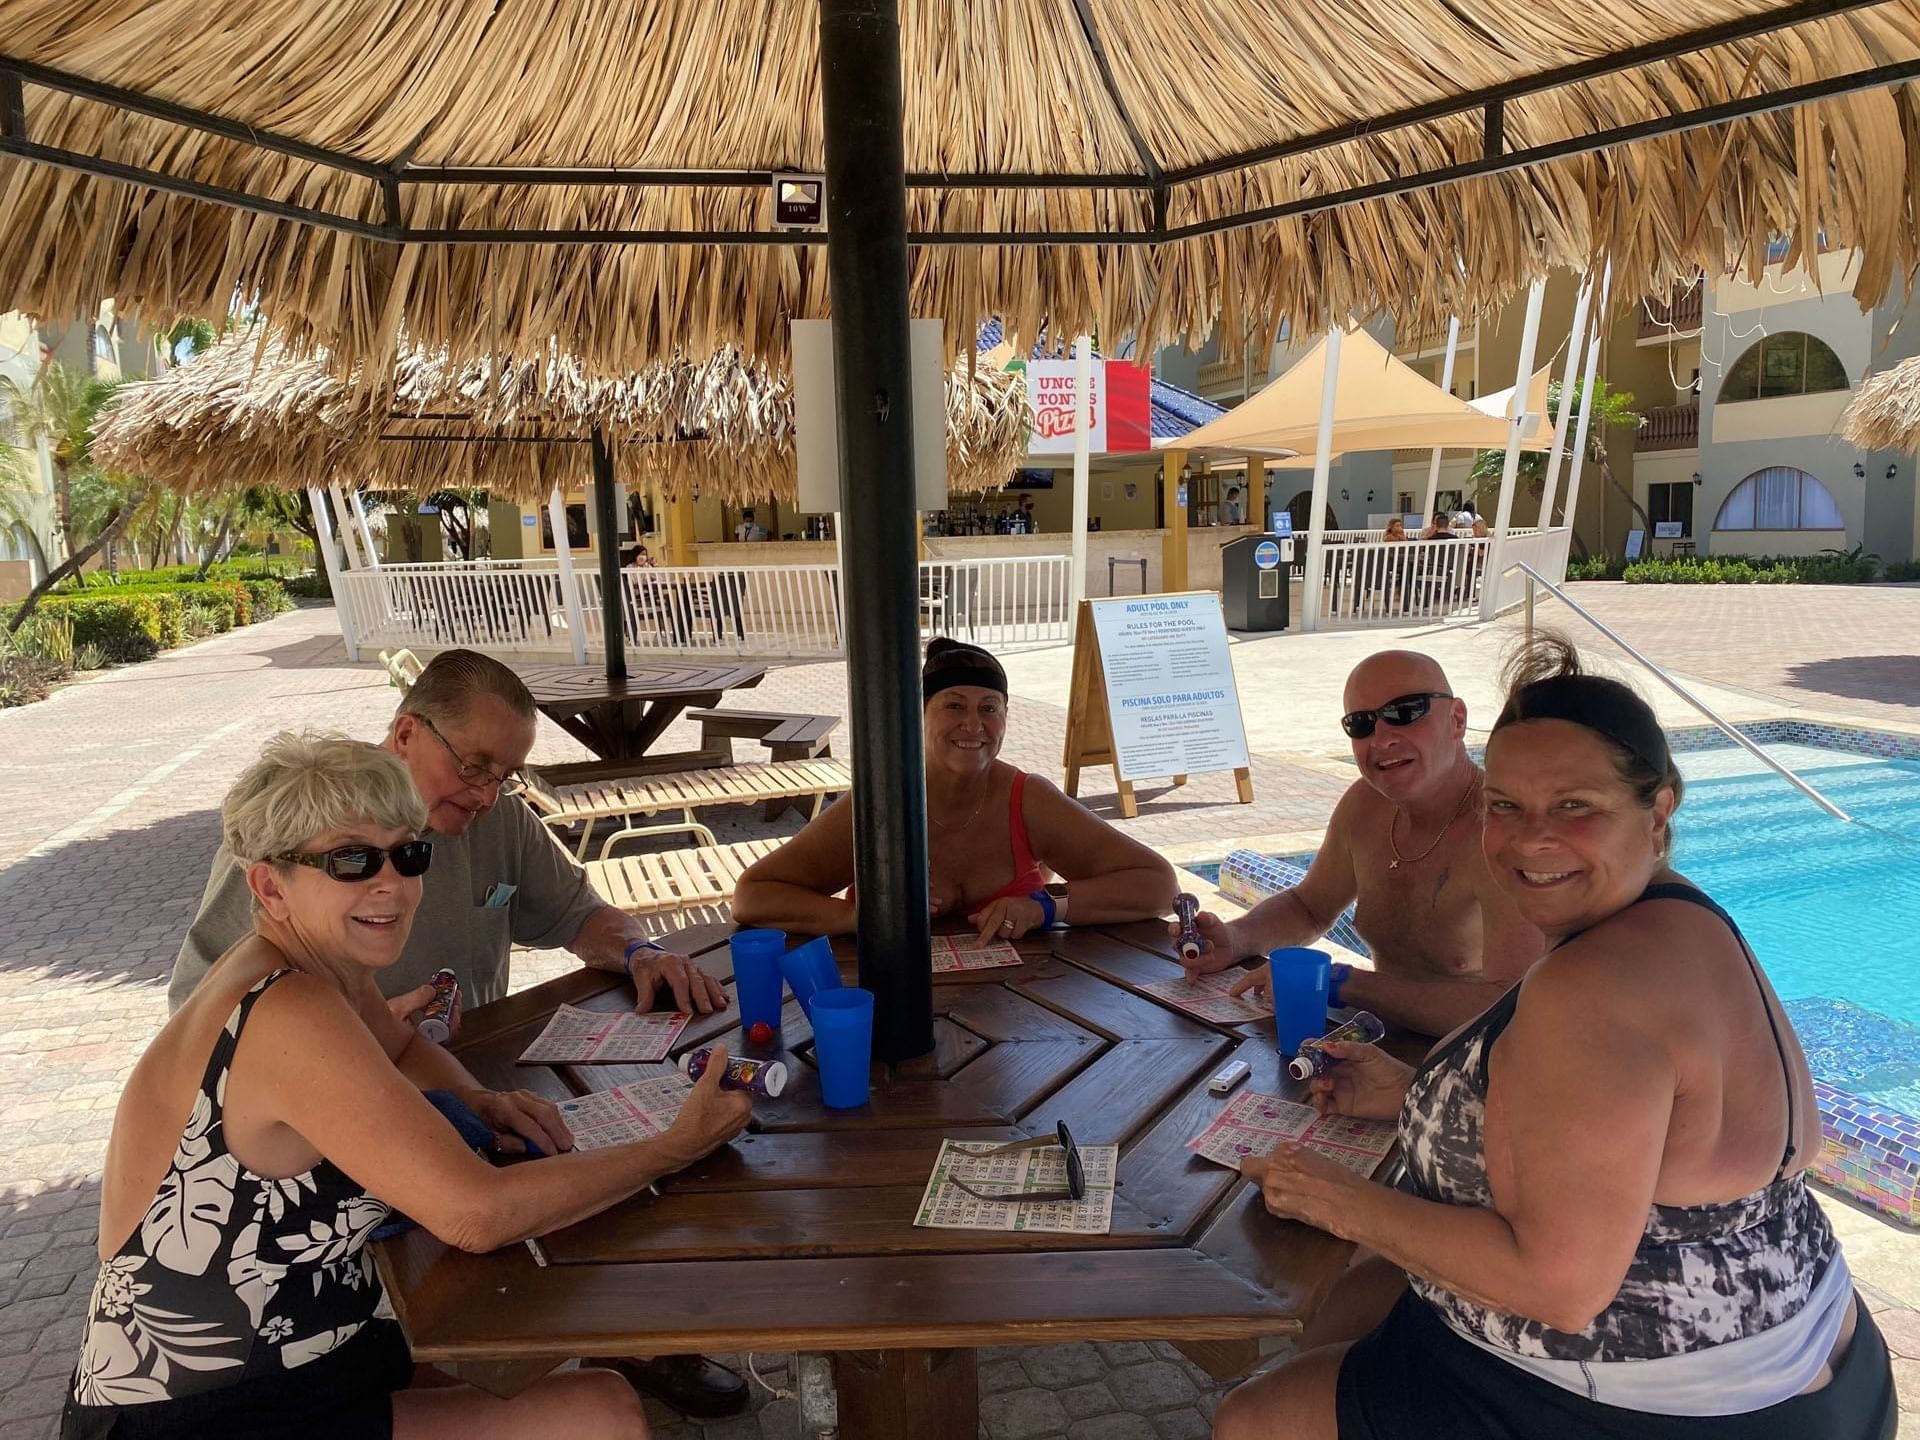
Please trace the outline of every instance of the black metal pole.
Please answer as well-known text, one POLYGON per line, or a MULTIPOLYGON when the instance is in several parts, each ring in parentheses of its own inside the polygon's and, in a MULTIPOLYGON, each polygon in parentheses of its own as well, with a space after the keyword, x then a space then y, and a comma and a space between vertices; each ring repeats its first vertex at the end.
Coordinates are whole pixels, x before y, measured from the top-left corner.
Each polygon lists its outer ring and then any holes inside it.
POLYGON ((628 674, 624 649, 624 608, 619 543, 621 531, 617 515, 616 490, 612 454, 597 424, 590 433, 595 512, 599 538, 598 549, 606 675, 610 681, 624 681, 628 674))
POLYGON ((820 0, 829 275, 837 388, 851 723, 858 959, 861 985, 875 993, 874 1057, 889 1062, 923 1055, 933 1048, 928 850, 919 676, 919 651, 901 57, 897 0, 820 0))

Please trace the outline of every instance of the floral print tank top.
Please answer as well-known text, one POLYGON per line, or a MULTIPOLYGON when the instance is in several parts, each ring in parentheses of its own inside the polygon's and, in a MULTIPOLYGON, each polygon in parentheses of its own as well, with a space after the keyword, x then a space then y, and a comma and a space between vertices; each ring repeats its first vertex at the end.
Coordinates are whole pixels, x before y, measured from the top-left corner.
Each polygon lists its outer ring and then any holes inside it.
POLYGON ((92 1295, 73 1399, 89 1406, 134 1406, 224 1387, 267 1373, 294 1369, 344 1344, 373 1316, 381 1291, 365 1242, 389 1210, 329 1162, 286 1179, 266 1179, 244 1169, 225 1146, 222 1107, 227 1077, 241 1031, 258 998, 287 973, 285 968, 265 977, 242 998, 219 1035, 186 1126, 158 1192, 124 1248, 102 1264, 92 1295))
MULTIPOLYGON (((1702 1350, 1768 1330, 1800 1312, 1839 1250, 1827 1220, 1800 1174, 1786 1175, 1793 1153, 1790 1139, 1780 1170, 1766 1187, 1730 1203, 1687 1207, 1651 1205, 1641 1240, 1615 1300, 1577 1335, 1477 1304, 1415 1277, 1412 1288, 1459 1331, 1517 1355, 1554 1360, 1604 1362, 1653 1359, 1702 1350)), ((1492 1208, 1483 1145, 1492 1046, 1515 1014, 1518 985, 1416 1072, 1400 1116, 1399 1133, 1410 1177, 1420 1198, 1441 1203, 1492 1208)), ((1690 885, 1651 886, 1640 899, 1679 899, 1703 905, 1731 928, 1759 982, 1758 964, 1730 916, 1690 885)), ((1788 1071, 1789 1136, 1792 1131, 1793 1085, 1788 1071)), ((1776 1028, 1775 1041, 1786 1070, 1786 1050, 1776 1028)))

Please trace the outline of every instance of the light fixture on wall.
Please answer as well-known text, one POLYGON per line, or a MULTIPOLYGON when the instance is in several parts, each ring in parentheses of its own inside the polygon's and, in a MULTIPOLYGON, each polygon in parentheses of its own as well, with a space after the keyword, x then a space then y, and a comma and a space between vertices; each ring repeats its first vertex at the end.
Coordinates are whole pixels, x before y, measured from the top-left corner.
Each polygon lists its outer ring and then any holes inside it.
POLYGON ((1694 486, 1699 486, 1703 483, 1701 474, 1694 471, 1691 478, 1694 486))
POLYGON ((1340 493, 1342 501, 1350 501, 1350 492, 1344 487, 1340 493))
POLYGON ((1191 464, 1183 464, 1180 474, 1180 481, 1184 484, 1190 483, 1193 477, 1193 472, 1191 464))
POLYGON ((1366 500, 1370 503, 1374 502, 1375 498, 1375 491, 1370 489, 1367 493, 1366 500))
POLYGON ((691 486, 691 499, 697 503, 701 497, 700 485, 696 482, 691 486))
POLYGON ((1866 473, 1864 465, 1859 462, 1855 462, 1853 469, 1853 473, 1856 479, 1864 480, 1866 473))
POLYGON ((1896 478, 1898 471, 1898 467, 1897 463, 1890 463, 1887 468, 1886 473, 1886 479, 1891 480, 1896 478))

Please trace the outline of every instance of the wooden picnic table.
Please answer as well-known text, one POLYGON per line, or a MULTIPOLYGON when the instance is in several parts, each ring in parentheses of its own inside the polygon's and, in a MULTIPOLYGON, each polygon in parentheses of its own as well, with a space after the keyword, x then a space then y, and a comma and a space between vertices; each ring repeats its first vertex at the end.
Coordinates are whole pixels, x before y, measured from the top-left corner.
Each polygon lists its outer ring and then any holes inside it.
POLYGON ((660 755, 649 753, 661 735, 686 709, 716 707, 728 692, 759 686, 765 674, 765 666, 737 663, 715 664, 692 662, 631 665, 625 681, 610 681, 601 667, 562 665, 515 666, 541 712, 601 758, 597 761, 542 768, 550 783, 562 784, 723 764, 729 760, 707 749, 660 755))
MULTIPOLYGON (((903 1067, 876 1067, 869 1105, 845 1112, 822 1106, 806 1018, 789 999, 774 1048, 745 1044, 734 1011, 690 1023, 675 1053, 722 1040, 736 1053, 784 1055, 793 1075, 780 1099, 756 1101, 753 1129, 688 1171, 544 1240, 545 1268, 524 1244, 475 1257, 416 1230, 381 1247, 380 1268, 416 1356, 507 1394, 569 1357, 699 1352, 814 1351, 833 1354, 844 1440, 902 1436, 974 1440, 978 1418, 975 1348, 1092 1340, 1169 1340, 1222 1378, 1247 1368, 1262 1337, 1296 1335, 1351 1256, 1348 1243, 1266 1212, 1256 1187, 1184 1147, 1228 1101, 1207 1092, 1208 1079, 1233 1057, 1251 1063, 1250 1089, 1302 1097, 1274 1051, 1271 1020, 1232 1028, 1200 1021, 1140 993, 1143 985, 1179 974, 1162 923, 1045 932, 1020 941, 1021 967, 935 976, 936 1051, 903 1067), (1110 1234, 1091 1236, 916 1228, 912 1223, 943 1136, 986 1142, 1049 1133, 1063 1119, 1080 1145, 1119 1144, 1121 1154, 1110 1234)), ((605 972, 580 971, 467 1013, 453 1048, 486 1085, 529 1088, 557 1100, 637 1079, 635 1066, 525 1067, 515 1060, 561 1002, 614 1011, 632 1005, 631 987, 605 972)), ((698 926, 670 940, 723 982, 731 979, 726 926, 698 926)), ((842 973, 853 979, 851 946, 841 948, 842 973)))

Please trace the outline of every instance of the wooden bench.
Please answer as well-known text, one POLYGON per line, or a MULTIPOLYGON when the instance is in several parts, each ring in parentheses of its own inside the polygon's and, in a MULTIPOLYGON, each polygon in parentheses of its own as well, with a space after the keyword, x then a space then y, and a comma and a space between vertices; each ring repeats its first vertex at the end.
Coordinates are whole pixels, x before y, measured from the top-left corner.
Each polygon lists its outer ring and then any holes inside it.
POLYGON ((406 695, 425 668, 410 649, 400 648, 390 652, 384 650, 379 652, 379 657, 389 675, 389 683, 406 695))
POLYGON ((583 828, 576 854, 584 862, 596 822, 679 811, 680 822, 619 829, 604 841, 600 854, 603 861, 617 841, 645 834, 690 830, 706 845, 718 844, 714 834, 694 818, 696 809, 761 802, 782 807, 795 801, 812 800, 811 814, 817 814, 827 796, 847 791, 851 784, 849 766, 843 761, 827 757, 756 765, 730 766, 580 784, 554 785, 536 771, 527 775, 525 799, 545 823, 557 829, 579 823, 583 828))
POLYGON ((740 710, 686 710, 685 717, 700 722, 702 730, 701 749, 718 755, 722 764, 731 764, 733 738, 755 739, 766 745, 774 761, 798 760, 830 755, 831 734, 842 723, 839 716, 740 710))
POLYGON ((722 905, 730 902, 741 874, 754 863, 777 850, 785 841, 775 838, 627 856, 591 862, 585 868, 592 887, 609 904, 634 917, 654 916, 676 911, 722 905))

